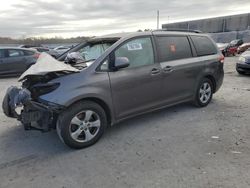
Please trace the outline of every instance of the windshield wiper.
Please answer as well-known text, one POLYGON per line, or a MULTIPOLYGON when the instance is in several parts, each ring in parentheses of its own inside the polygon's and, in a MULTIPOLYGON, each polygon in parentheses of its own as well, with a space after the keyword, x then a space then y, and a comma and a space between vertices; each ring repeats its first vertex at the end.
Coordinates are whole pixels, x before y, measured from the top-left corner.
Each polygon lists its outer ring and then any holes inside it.
POLYGON ((85 63, 96 60, 97 59, 91 59, 87 60, 75 63, 76 64, 80 64, 85 63))
POLYGON ((97 59, 90 59, 83 62, 87 63, 85 62, 95 61, 97 59))

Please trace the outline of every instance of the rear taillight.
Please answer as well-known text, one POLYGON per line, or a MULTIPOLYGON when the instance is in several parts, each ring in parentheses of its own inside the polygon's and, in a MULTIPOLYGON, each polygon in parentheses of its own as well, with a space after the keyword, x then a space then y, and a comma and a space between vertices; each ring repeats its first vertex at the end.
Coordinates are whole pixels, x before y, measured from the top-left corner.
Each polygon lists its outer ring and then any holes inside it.
POLYGON ((222 55, 220 55, 219 61, 220 63, 224 63, 224 60, 226 58, 222 55))
POLYGON ((38 59, 40 55, 40 53, 36 53, 32 56, 37 59, 38 59))

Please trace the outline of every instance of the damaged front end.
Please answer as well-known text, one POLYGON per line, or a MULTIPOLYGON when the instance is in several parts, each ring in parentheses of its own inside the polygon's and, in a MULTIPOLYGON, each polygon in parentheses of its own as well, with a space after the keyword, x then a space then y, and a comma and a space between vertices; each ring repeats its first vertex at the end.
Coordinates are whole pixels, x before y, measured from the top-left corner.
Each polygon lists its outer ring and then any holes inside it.
POLYGON ((26 130, 40 130, 44 132, 48 131, 55 128, 56 121, 58 114, 65 108, 57 104, 50 103, 45 101, 38 100, 39 92, 34 91, 39 88, 40 94, 51 91, 59 86, 56 84, 37 84, 32 87, 31 91, 25 88, 20 88, 12 86, 8 89, 3 101, 2 105, 3 111, 7 117, 15 118, 21 122, 26 130))
POLYGON ((15 118, 21 122, 26 130, 40 130, 44 132, 54 129, 56 124, 57 118, 60 112, 64 110, 64 106, 46 101, 40 99, 40 96, 44 95, 53 91, 57 89, 60 85, 60 83, 50 81, 56 78, 66 75, 70 73, 79 72, 79 70, 75 69, 69 65, 66 65, 62 62, 53 59, 47 54, 42 54, 42 57, 39 57, 38 62, 25 72, 18 80, 23 82, 21 88, 13 86, 9 87, 2 103, 3 112, 7 117, 15 118))

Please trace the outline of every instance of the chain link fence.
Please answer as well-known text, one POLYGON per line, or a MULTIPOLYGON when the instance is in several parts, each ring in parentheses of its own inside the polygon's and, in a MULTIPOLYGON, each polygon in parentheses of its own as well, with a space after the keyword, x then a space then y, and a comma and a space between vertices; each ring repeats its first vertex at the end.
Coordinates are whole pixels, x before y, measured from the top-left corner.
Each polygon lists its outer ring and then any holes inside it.
POLYGON ((233 31, 229 32, 215 33, 209 33, 209 34, 216 42, 221 43, 228 43, 233 40, 236 39, 241 39, 245 42, 243 43, 250 42, 250 30, 246 30, 244 31, 233 31))

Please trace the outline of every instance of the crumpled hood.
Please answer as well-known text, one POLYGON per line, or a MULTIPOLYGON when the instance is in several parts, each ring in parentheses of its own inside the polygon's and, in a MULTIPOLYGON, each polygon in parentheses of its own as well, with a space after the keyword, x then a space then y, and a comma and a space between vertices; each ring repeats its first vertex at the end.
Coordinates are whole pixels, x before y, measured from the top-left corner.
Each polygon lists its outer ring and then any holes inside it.
POLYGON ((75 68, 70 65, 64 63, 53 58, 53 57, 46 53, 41 53, 36 63, 33 65, 27 70, 19 77, 18 81, 20 81, 24 80, 27 76, 32 75, 41 75, 41 76, 51 72, 69 71, 70 72, 79 72, 81 71, 75 68))

